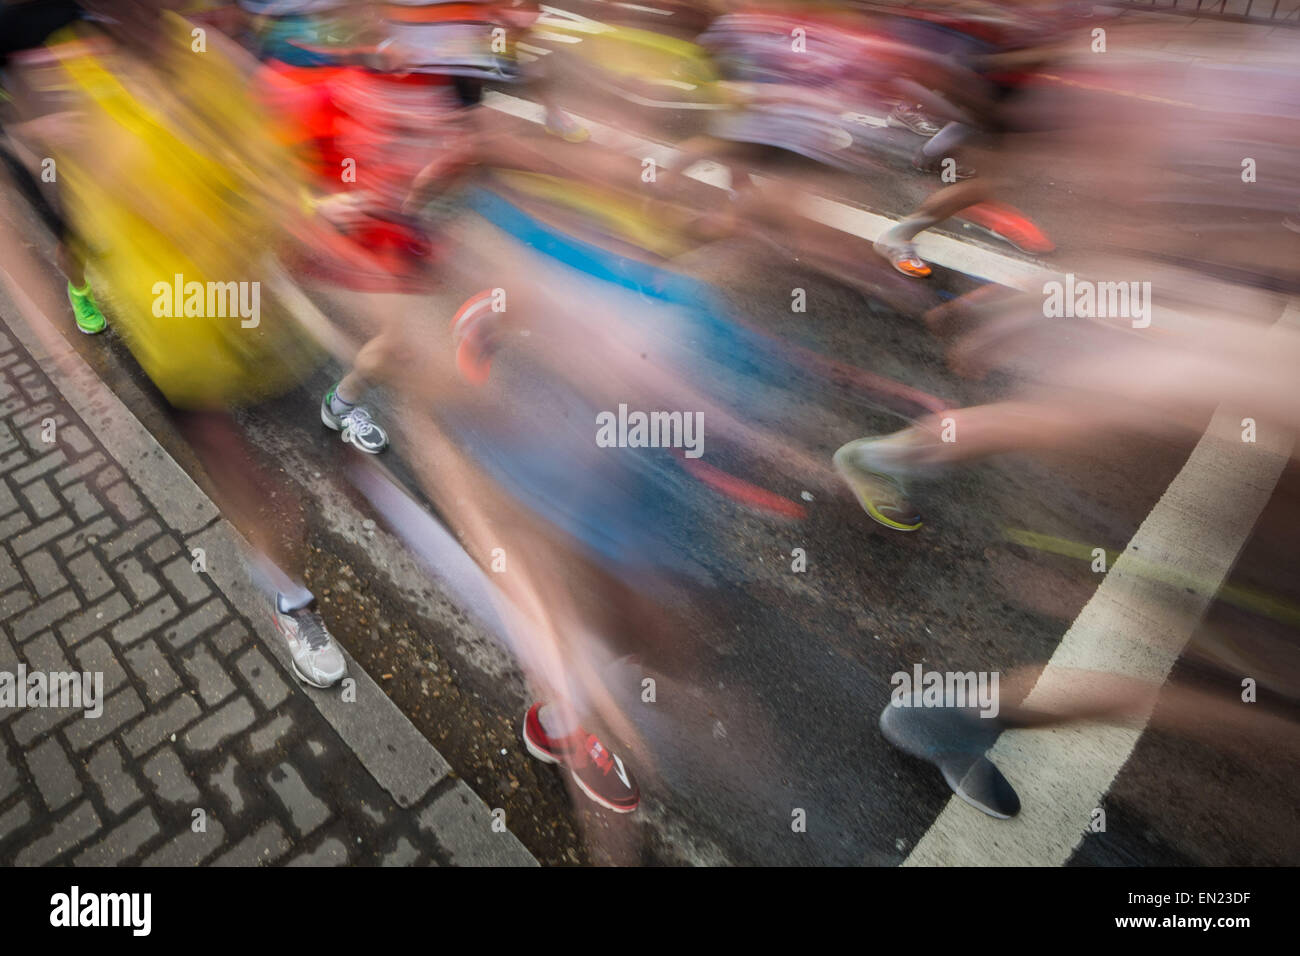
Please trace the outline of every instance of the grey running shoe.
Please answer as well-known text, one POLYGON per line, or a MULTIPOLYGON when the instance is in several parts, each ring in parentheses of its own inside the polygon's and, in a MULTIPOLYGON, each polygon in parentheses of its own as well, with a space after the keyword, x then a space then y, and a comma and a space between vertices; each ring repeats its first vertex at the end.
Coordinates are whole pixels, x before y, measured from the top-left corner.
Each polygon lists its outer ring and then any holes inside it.
POLYGON ((306 683, 319 688, 328 688, 339 682, 347 673, 347 664, 342 654, 313 605, 287 612, 281 611, 278 596, 273 602, 273 618, 277 628, 288 644, 295 674, 306 683))
POLYGON ((886 119, 887 125, 907 129, 917 134, 929 138, 937 134, 942 127, 929 118, 918 105, 900 103, 891 110, 886 119))
POLYGON ((389 441, 386 431, 374 422, 368 409, 358 405, 350 406, 343 414, 335 413, 332 408, 332 403, 335 393, 335 388, 331 388, 322 401, 321 410, 321 421, 328 427, 336 431, 340 431, 342 440, 369 454, 378 454, 388 447, 389 441))
POLYGON ((969 708, 920 706, 920 699, 914 695, 913 706, 897 706, 892 702, 886 705, 880 717, 879 725, 887 741, 910 755, 933 764, 939 768, 948 786, 958 797, 996 819, 1008 819, 1017 815, 1021 807, 1020 800, 1013 787, 985 754, 995 741, 1003 728, 997 718, 983 718, 969 708))

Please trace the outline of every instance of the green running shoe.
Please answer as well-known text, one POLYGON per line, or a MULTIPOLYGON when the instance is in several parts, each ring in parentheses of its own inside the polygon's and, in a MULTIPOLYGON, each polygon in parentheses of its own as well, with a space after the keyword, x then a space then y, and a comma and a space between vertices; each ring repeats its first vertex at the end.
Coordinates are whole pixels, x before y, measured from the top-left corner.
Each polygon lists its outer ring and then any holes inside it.
POLYGON ((98 307, 88 282, 81 289, 77 289, 69 282, 68 287, 68 297, 73 309, 76 323, 80 331, 86 334, 95 334, 102 333, 106 328, 107 324, 106 319, 98 307))
POLYGON ((863 455, 878 438, 864 438, 844 444, 833 456, 834 466, 871 518, 884 526, 903 532, 915 531, 922 526, 922 519, 910 502, 901 477, 873 466, 868 455, 863 455))

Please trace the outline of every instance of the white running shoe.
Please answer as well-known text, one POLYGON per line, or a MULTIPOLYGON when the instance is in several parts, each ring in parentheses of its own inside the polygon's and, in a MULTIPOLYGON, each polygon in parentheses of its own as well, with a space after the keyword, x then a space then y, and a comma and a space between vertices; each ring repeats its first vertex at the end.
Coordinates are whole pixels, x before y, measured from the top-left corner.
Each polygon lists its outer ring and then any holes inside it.
POLYGON ((319 688, 328 688, 339 682, 347 673, 346 661, 313 605, 287 612, 281 610, 278 595, 273 602, 273 618, 277 628, 288 644, 295 673, 303 682, 319 688))

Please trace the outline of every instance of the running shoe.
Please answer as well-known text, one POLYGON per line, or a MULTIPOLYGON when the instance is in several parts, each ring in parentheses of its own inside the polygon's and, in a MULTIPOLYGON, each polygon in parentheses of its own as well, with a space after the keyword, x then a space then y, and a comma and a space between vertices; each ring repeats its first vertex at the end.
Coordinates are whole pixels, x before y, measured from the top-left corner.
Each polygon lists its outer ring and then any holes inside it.
POLYGON ((295 674, 305 683, 318 688, 328 688, 339 682, 347 673, 347 663, 312 603, 305 608, 282 612, 278 596, 273 602, 273 619, 277 629, 288 645, 295 674))
POLYGON ((561 111, 556 111, 554 115, 548 115, 545 125, 546 132, 560 138, 569 143, 576 144, 586 142, 590 137, 589 130, 569 115, 561 111))
POLYGON ((1009 819, 1017 815, 1021 807, 1019 797, 1010 783, 986 755, 1003 728, 997 718, 984 718, 970 708, 920 706, 919 692, 910 706, 899 706, 891 701, 880 715, 879 726, 887 741, 906 753, 937 766, 951 790, 960 798, 985 813, 998 819, 1009 819))
POLYGON ((477 294, 466 301, 454 315, 451 324, 451 336, 456 348, 456 364, 461 376, 468 382, 475 385, 483 385, 489 380, 493 356, 501 344, 501 330, 504 319, 504 313, 493 311, 494 290, 488 289, 477 294))
POLYGON ((107 325, 106 319, 99 308, 89 284, 85 284, 81 289, 77 289, 69 282, 67 288, 68 297, 73 310, 76 323, 80 331, 86 334, 98 334, 103 332, 107 325))
POLYGON ((351 405, 343 413, 337 413, 332 409, 337 385, 328 391, 322 402, 321 409, 321 422, 333 430, 341 432, 341 439, 368 454, 378 454, 388 447, 389 441, 386 431, 373 421, 369 410, 359 405, 351 405))
POLYGON ((914 244, 910 242, 893 241, 883 236, 872 245, 875 251, 889 262, 896 271, 913 278, 928 278, 932 273, 932 268, 917 254, 914 244))
POLYGON ((1026 253, 1033 255, 1042 255, 1054 251, 1055 247, 1049 238, 1023 213, 1009 205, 989 201, 975 204, 962 211, 957 217, 970 223, 1026 253))
POLYGON ((530 754, 545 763, 556 764, 566 768, 581 791, 600 806, 617 813, 630 813, 639 805, 639 788, 635 779, 626 769, 618 755, 606 749, 596 736, 580 728, 571 736, 561 739, 550 738, 542 727, 539 714, 543 704, 535 702, 526 714, 523 729, 523 739, 530 754))
POLYGON ((910 532, 920 528, 923 521, 908 499, 905 487, 897 476, 871 467, 864 452, 879 438, 864 438, 847 443, 837 450, 833 457, 834 466, 870 517, 882 525, 896 530, 910 532))
POLYGON ((923 111, 919 104, 908 104, 900 103, 891 110, 886 119, 887 125, 907 129, 917 134, 930 138, 937 134, 942 127, 929 118, 923 111))

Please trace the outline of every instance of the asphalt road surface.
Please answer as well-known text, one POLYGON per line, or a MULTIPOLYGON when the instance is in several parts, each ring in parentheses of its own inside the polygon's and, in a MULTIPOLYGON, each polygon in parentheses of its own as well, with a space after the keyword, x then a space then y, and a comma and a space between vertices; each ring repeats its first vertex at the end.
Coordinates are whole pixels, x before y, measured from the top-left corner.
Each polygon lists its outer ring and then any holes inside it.
MULTIPOLYGON (((749 475, 807 508, 808 518, 798 522, 757 514, 717 495, 702 555, 710 580, 671 610, 682 623, 681 666, 652 670, 630 662, 619 674, 634 719, 658 758, 653 766, 635 765, 645 792, 641 811, 624 819, 572 803, 557 773, 526 755, 518 731, 529 697, 508 656, 424 576, 397 539, 341 478, 352 450, 319 425, 316 407, 337 370, 328 366, 292 394, 240 415, 248 434, 287 482, 309 528, 309 579, 332 630, 491 807, 505 807, 511 830, 545 863, 594 862, 891 865, 904 861, 951 796, 936 771, 891 749, 875 726, 894 672, 920 665, 941 670, 1001 671, 1046 661, 1099 582, 1086 562, 1025 546, 1020 531, 1121 551, 1184 464, 1196 439, 1114 438, 1082 455, 1004 456, 923 485, 918 499, 928 524, 913 536, 890 533, 863 515, 847 491, 829 496, 762 473, 749 475), (656 678, 656 702, 640 704, 641 680, 656 678), (791 571, 794 548, 807 552, 807 570, 791 571), (806 811, 806 833, 790 827, 796 810, 806 811)), ((1295 760, 1246 740, 1219 748, 1148 730, 1106 797, 1108 831, 1087 835, 1071 864, 1295 863, 1300 853, 1294 806, 1295 760)), ((941 344, 917 321, 870 297, 812 273, 780 250, 741 238, 715 244, 689 261, 692 273, 715 282, 732 308, 752 325, 838 361, 907 383, 961 406, 999 397, 1011 383, 1001 375, 976 383, 951 373, 941 344), (808 312, 791 315, 790 289, 806 289, 808 312)), ((1262 648, 1295 641, 1295 619, 1217 601, 1172 678, 1232 695, 1262 648)), ((773 427, 790 429, 827 458, 844 440, 899 428, 904 421, 850 383, 772 382, 773 427)), ((1300 587, 1282 529, 1296 526, 1300 481, 1290 468, 1229 583, 1264 591, 1286 607, 1300 606, 1300 587)), ((197 467, 168 420, 162 401, 112 334, 76 342, 78 349, 188 471, 197 467)), ((1064 239, 1088 233, 1071 192, 1087 182, 1048 186, 1046 177, 1019 199, 1064 239)), ((927 189, 910 181, 894 190, 884 183, 839 187, 839 198, 898 217, 927 189)), ((922 292, 931 305, 974 285, 968 277, 943 271, 922 292)), ((397 435, 385 462, 416 495, 397 435)), ((1295 661, 1273 659, 1274 687, 1294 687, 1295 661)), ((48 255, 52 242, 34 218, 17 225, 48 255)), ((445 300, 411 321, 444 322, 445 300)), ((1296 703, 1275 698, 1275 706, 1290 714, 1296 703)))

